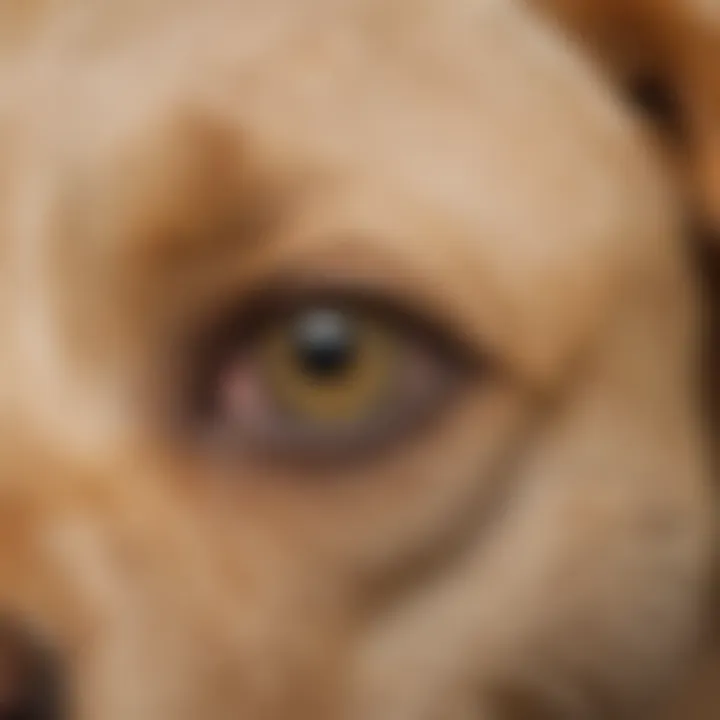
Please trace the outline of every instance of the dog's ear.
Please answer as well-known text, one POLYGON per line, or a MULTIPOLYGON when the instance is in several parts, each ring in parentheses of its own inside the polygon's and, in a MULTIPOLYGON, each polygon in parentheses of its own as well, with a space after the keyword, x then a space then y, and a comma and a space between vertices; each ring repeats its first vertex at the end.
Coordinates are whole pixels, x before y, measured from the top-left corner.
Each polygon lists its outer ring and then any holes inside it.
POLYGON ((687 193, 689 209, 702 237, 720 243, 720 4, 712 0, 527 0, 534 6, 550 16, 563 32, 576 41, 580 40, 583 51, 596 58, 633 109, 639 112, 660 135, 678 172, 682 188, 687 193))

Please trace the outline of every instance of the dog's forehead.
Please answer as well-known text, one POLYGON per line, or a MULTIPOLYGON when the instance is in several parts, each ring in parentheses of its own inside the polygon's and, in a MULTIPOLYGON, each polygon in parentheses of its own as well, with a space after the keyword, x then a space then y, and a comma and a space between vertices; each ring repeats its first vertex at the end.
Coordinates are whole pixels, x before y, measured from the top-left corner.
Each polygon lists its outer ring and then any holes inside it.
MULTIPOLYGON (((198 184, 219 178, 202 166, 222 136, 224 163, 243 162, 243 148, 250 148, 254 165, 270 173, 335 179, 334 188, 305 193, 321 210, 353 208, 337 220, 338 231, 353 231, 353 221, 371 229, 373 240, 412 265, 425 248, 437 256, 434 281, 459 308, 482 304, 495 307, 496 334, 530 365, 549 366, 597 322, 627 266, 652 264, 672 225, 657 172, 642 142, 601 82, 546 29, 513 3, 494 0, 438 2, 342 2, 186 3, 173 24, 152 25, 120 42, 95 63, 72 57, 76 75, 63 69, 77 123, 68 144, 66 129, 54 127, 70 179, 75 161, 87 170, 92 192, 113 192, 124 167, 138 196, 128 202, 142 215, 183 211, 206 193, 198 184), (181 120, 189 114, 217 132, 195 133, 181 120), (192 145, 192 161, 177 163, 192 145), (172 203, 158 202, 157 186, 172 203), (416 220, 402 228, 403 217, 416 220)), ((129 248, 137 239, 131 231, 114 235, 129 248)), ((97 208, 114 204, 97 198, 97 208)), ((226 173, 229 183, 242 174, 226 173)))

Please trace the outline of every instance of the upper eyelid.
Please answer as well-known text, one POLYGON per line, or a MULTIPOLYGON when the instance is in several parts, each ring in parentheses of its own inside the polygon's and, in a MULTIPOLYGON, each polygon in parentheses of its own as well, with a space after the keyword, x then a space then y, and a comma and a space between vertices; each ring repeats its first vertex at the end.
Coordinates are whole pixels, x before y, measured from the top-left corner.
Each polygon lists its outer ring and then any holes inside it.
POLYGON ((417 303, 398 293, 359 281, 341 283, 328 278, 294 277, 280 276, 263 284, 262 288, 246 293, 245 297, 226 306, 214 323, 206 326, 205 338, 201 342, 213 344, 234 344, 251 339, 254 334, 273 322, 278 321, 302 309, 320 306, 333 306, 372 315, 387 321, 403 333, 434 345, 437 350, 448 355, 469 371, 482 367, 486 369, 495 360, 488 348, 478 349, 443 317, 426 307, 418 307, 417 303))
POLYGON ((532 358, 525 356, 524 345, 512 330, 514 318, 504 318, 503 305, 492 288, 480 282, 477 288, 443 286, 421 254, 417 259, 396 249, 392 241, 362 234, 337 232, 333 233, 291 235, 273 242, 266 251, 253 257, 187 269, 183 274, 184 281, 169 286, 169 292, 162 292, 163 305, 171 311, 159 333, 170 333, 171 351, 177 350, 183 355, 215 333, 226 332, 231 325, 249 321, 273 308, 286 307, 315 298, 338 298, 375 309, 447 346, 472 363, 490 363, 507 375, 510 382, 541 390, 546 384, 544 373, 536 372, 532 358), (468 292, 472 292, 473 304, 468 303, 468 292))

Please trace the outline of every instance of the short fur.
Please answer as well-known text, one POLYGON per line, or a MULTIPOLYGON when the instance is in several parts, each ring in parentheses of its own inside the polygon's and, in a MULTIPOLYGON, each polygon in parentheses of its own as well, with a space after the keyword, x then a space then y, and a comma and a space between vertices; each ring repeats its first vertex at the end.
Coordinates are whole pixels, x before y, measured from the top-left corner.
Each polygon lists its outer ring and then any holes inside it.
POLYGON ((141 0, 122 3, 68 0, 5 54, 0 96, 0 609, 54 646, 69 680, 73 720, 459 720, 652 717, 679 684, 694 645, 709 546, 709 474, 696 390, 699 305, 682 238, 680 212, 645 133, 590 65, 521 4, 505 0, 141 0), (375 286, 439 317, 492 365, 433 426, 384 455, 319 476, 312 468, 219 455, 186 430, 173 399, 183 392, 184 349, 204 323, 279 272, 350 279, 375 286))

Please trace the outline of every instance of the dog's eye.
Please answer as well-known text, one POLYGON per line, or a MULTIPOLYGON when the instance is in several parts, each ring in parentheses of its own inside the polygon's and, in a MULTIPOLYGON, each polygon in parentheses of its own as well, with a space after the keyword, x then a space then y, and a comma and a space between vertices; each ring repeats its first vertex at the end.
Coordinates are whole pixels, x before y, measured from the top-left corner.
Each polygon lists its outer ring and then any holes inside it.
POLYGON ((313 302, 303 302, 260 314, 249 327, 240 320, 216 347, 213 360, 200 376, 200 397, 204 405, 204 416, 219 437, 241 448, 316 459, 338 458, 354 452, 368 452, 393 439, 438 409, 438 402, 448 397, 463 371, 461 357, 450 349, 452 344, 401 314, 358 303, 327 298, 313 302))
POLYGON ((274 398, 287 414, 314 424, 337 423, 343 425, 355 422, 369 415, 394 383, 400 349, 397 338, 380 323, 329 307, 318 307, 307 310, 271 329, 259 342, 260 367, 264 370, 268 388, 274 398))

